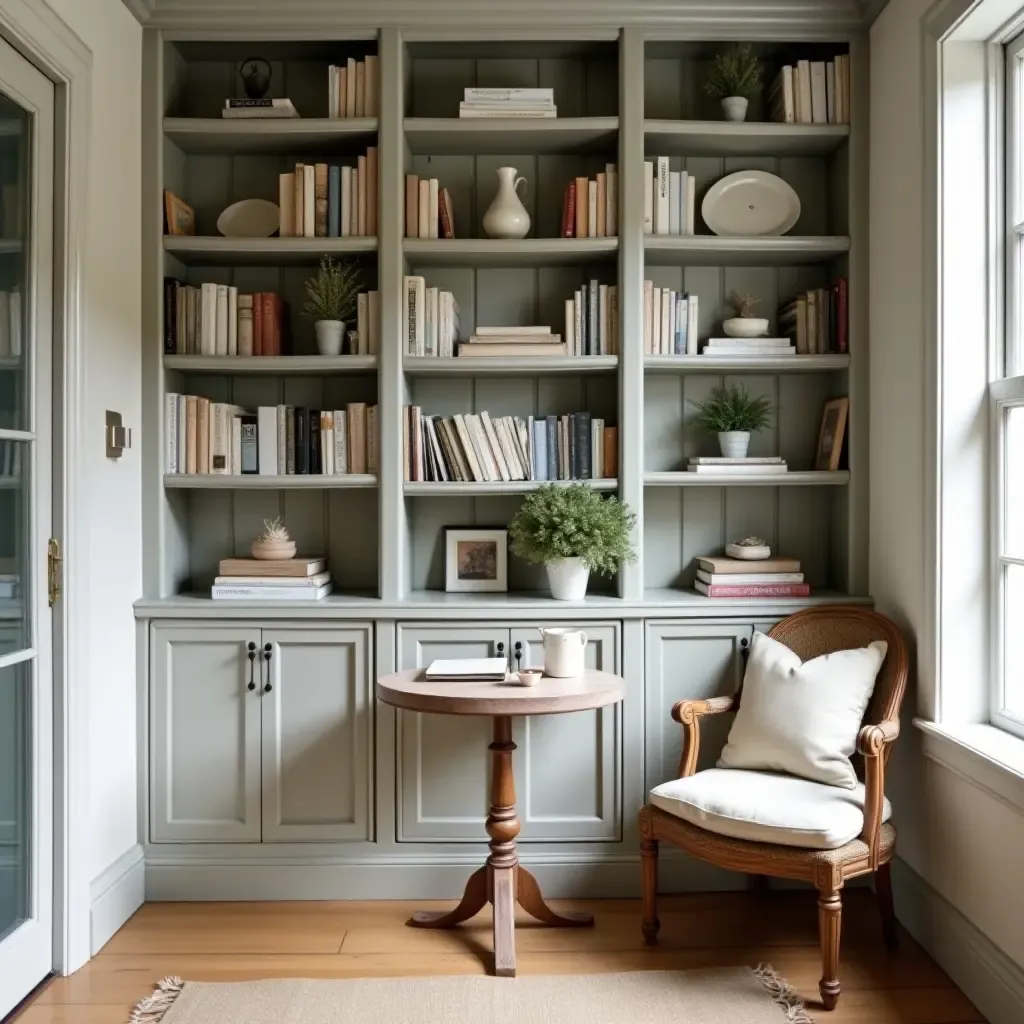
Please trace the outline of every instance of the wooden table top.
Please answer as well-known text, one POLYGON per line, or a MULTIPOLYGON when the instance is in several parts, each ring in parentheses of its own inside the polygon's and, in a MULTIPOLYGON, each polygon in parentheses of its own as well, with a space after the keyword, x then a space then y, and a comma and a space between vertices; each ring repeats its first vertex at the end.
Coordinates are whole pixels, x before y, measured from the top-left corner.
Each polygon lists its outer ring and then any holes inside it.
POLYGON ((587 670, 582 676, 562 679, 545 676, 534 686, 523 686, 513 674, 507 675, 505 682, 457 681, 426 681, 424 669, 413 669, 382 677, 376 684, 376 696, 382 701, 399 708, 430 713, 499 716, 554 714, 598 708, 621 701, 624 693, 624 681, 620 676, 596 670, 587 670))

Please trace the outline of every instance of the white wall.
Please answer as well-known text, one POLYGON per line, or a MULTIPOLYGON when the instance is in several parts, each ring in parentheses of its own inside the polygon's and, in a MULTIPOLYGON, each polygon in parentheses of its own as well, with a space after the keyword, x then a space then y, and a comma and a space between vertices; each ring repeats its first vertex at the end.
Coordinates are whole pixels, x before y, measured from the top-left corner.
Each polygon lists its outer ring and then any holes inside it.
POLYGON ((87 688, 89 713, 89 814, 92 830, 88 877, 95 878, 137 842, 136 777, 136 676, 133 602, 141 595, 141 515, 139 447, 141 396, 140 208, 141 204, 141 27, 120 0, 46 0, 92 52, 92 108, 87 230, 83 296, 84 322, 85 435, 81 442, 86 495, 87 573, 74 584, 86 588, 88 664, 71 666, 70 686, 87 688), (135 433, 135 447, 118 460, 107 460, 104 451, 104 410, 118 410, 135 433))
MULTIPOLYGON (((933 0, 892 0, 871 29, 870 318, 871 356, 871 445, 870 588, 879 609, 902 622, 911 637, 920 637, 925 622, 924 467, 925 330, 922 275, 924 266, 922 18, 933 0)), ((1018 884, 1020 852, 1024 847, 1024 817, 964 777, 923 756, 920 735, 910 724, 917 700, 912 691, 892 766, 890 791, 900 834, 898 854, 933 888, 1022 968, 1024 964, 1024 890, 1018 884)))

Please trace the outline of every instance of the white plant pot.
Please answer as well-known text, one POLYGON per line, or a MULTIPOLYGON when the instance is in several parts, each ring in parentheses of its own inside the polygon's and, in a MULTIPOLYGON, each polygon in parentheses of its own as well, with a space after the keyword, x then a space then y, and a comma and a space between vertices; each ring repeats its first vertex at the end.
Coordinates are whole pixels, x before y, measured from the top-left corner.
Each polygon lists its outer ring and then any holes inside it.
POLYGON ((525 177, 516 177, 517 171, 512 167, 499 167, 496 171, 499 181, 498 192, 483 217, 482 225, 485 233, 491 238, 520 239, 526 236, 530 228, 530 217, 519 197, 516 190, 520 182, 526 182, 525 177))
POLYGON ((723 331, 727 337, 738 338, 756 338, 766 336, 769 328, 769 320, 765 318, 745 317, 733 317, 723 321, 723 331))
POLYGON ((546 564, 545 566, 553 599, 569 601, 581 600, 585 597, 590 570, 579 557, 560 559, 546 564))
POLYGON ((319 320, 314 323, 318 351, 321 356, 337 356, 341 354, 342 350, 345 326, 344 321, 336 320, 319 320))
POLYGON ((721 107, 726 120, 736 122, 741 122, 745 120, 748 106, 748 98, 737 96, 725 97, 721 99, 721 107))
POLYGON ((751 432, 745 431, 728 431, 718 433, 721 455, 727 458, 745 458, 747 454, 751 432))

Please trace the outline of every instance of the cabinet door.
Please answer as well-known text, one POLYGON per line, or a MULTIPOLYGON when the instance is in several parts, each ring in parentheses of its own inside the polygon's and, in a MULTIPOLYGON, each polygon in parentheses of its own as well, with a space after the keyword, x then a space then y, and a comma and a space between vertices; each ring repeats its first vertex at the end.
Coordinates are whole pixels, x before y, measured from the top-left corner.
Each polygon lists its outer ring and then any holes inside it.
MULTIPOLYGON (((647 789, 677 776, 683 728, 669 717, 672 705, 681 699, 731 695, 740 687, 744 665, 741 650, 750 641, 751 625, 688 624, 648 622, 645 641, 646 681, 646 732, 645 755, 647 789)), ((699 768, 713 767, 718 757, 733 719, 731 713, 707 718, 702 721, 699 768)))
POLYGON ((370 682, 368 625, 345 628, 283 628, 262 630, 262 654, 270 653, 269 663, 264 656, 262 698, 262 837, 264 842, 366 840, 370 838, 371 722, 368 697, 370 682))
MULTIPOLYGON (((529 716, 514 720, 513 736, 518 748, 514 759, 518 815, 522 824, 521 841, 544 840, 617 840, 621 838, 622 811, 622 703, 598 709, 562 714, 529 716)), ((581 627, 589 637, 584 659, 587 667, 617 673, 619 666, 619 628, 617 624, 588 624, 581 627)), ((543 648, 536 628, 513 629, 510 636, 513 670, 519 653, 523 666, 543 666, 543 648)), ((635 700, 641 697, 639 680, 635 700)), ((570 623, 547 623, 551 626, 570 623)))
MULTIPOLYGON (((485 838, 484 825, 489 803, 489 754, 487 749, 492 737, 492 720, 488 717, 397 712, 399 762, 396 773, 399 792, 397 830, 397 841, 480 841, 485 838)), ((509 631, 491 626, 469 624, 456 627, 399 626, 399 668, 424 668, 437 658, 481 658, 508 654, 509 631)))
POLYGON ((258 653, 260 630, 249 627, 191 625, 185 626, 154 626, 152 636, 150 732, 151 736, 151 841, 156 842, 260 842, 260 709, 259 666, 255 665, 255 689, 248 690, 249 675, 248 644, 258 653))

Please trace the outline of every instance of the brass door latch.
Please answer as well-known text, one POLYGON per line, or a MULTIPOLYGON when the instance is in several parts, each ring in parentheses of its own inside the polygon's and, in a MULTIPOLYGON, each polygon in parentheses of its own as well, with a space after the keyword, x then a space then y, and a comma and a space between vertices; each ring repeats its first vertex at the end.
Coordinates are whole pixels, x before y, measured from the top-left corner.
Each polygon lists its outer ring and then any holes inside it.
POLYGON ((53 607, 57 600, 61 597, 62 567, 63 560, 60 543, 56 538, 50 538, 48 542, 47 554, 48 606, 53 607))

